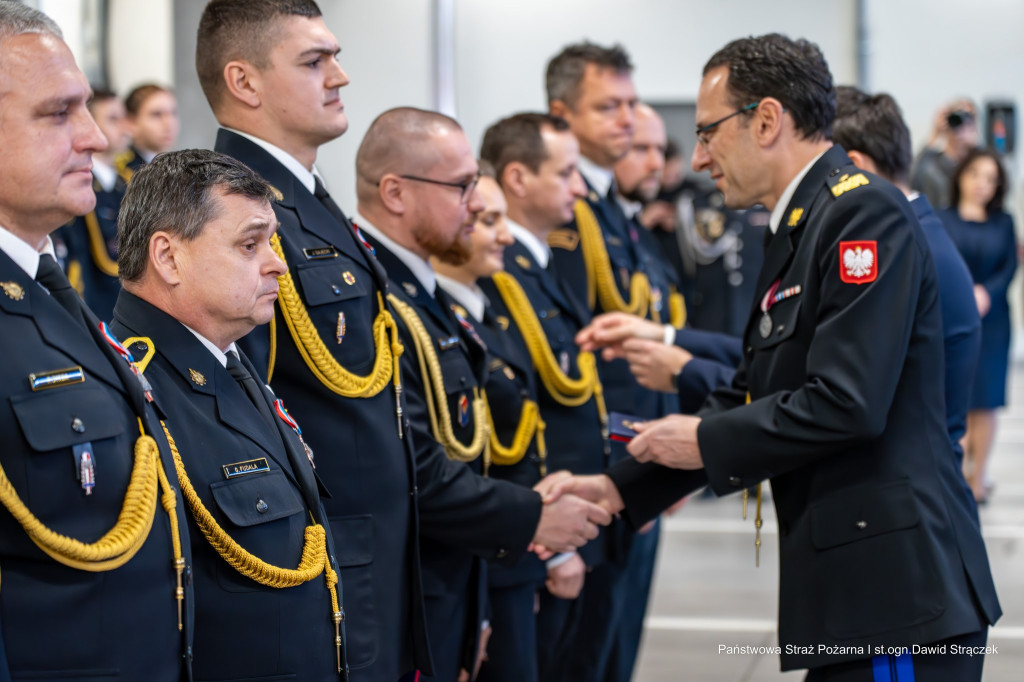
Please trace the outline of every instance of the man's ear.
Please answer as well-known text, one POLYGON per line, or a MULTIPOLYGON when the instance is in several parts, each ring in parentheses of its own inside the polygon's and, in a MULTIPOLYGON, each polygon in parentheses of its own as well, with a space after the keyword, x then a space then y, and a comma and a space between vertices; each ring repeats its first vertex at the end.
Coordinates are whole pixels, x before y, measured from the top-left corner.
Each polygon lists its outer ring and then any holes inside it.
POLYGON ((757 137, 762 146, 771 146, 783 131, 785 110, 781 102, 773 97, 766 97, 761 100, 755 112, 754 124, 757 137))
POLYGON ((867 171, 871 173, 877 174, 877 166, 872 158, 862 152, 855 150, 847 150, 847 153, 851 160, 859 169, 867 171))
POLYGON ((553 100, 549 105, 549 113, 562 118, 568 119, 572 112, 566 103, 561 100, 553 100))
POLYGON ((500 186, 507 195, 522 199, 527 195, 526 180, 527 168, 520 162, 509 162, 503 170, 500 186))
POLYGON ((259 71, 249 62, 242 60, 232 60, 226 64, 222 72, 228 96, 243 103, 252 108, 257 108, 261 105, 260 87, 261 83, 259 71))
POLYGON ((151 238, 149 244, 147 269, 151 268, 159 279, 169 285, 177 285, 182 281, 179 258, 181 253, 178 244, 178 239, 163 231, 157 231, 151 238))
POLYGON ((403 215, 407 209, 406 203, 407 195, 400 177, 394 174, 388 173, 381 177, 377 187, 378 193, 378 198, 382 205, 391 213, 397 215, 403 215))

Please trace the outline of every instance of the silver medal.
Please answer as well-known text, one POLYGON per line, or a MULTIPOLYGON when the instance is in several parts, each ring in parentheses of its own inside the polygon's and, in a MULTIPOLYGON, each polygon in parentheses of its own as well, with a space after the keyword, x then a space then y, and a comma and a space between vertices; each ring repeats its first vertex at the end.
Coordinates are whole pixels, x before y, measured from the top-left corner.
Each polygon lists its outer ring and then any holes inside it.
POLYGON ((759 323, 759 332, 762 338, 768 338, 772 331, 773 325, 772 320, 769 314, 766 311, 762 316, 759 323))

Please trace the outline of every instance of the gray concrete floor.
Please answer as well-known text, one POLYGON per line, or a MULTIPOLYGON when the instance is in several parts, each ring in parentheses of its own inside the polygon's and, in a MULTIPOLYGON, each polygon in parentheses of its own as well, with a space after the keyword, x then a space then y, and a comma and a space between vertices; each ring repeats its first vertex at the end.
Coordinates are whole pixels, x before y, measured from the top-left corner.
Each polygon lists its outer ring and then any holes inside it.
MULTIPOLYGON (((642 648, 634 682, 664 682, 686 680, 698 682, 772 682, 803 679, 804 672, 781 673, 776 655, 731 655, 719 652, 720 645, 776 646, 778 547, 774 511, 769 500, 765 503, 760 567, 755 569, 752 520, 742 521, 739 495, 721 499, 694 499, 663 524, 661 544, 642 648)), ((983 531, 1004 614, 990 633, 989 643, 998 646, 998 653, 986 657, 984 682, 1019 682, 1024 676, 1024 486, 1024 365, 1017 365, 1012 372, 1009 407, 1002 411, 989 471, 996 486, 989 503, 981 512, 983 531)))

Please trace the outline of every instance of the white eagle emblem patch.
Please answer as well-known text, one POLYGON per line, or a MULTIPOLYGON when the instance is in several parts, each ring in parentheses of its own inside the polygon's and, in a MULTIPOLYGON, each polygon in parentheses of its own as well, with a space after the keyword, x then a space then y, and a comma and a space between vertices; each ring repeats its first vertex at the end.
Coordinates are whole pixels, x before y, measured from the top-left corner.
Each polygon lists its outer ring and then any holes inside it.
POLYGON ((877 241, 857 241, 855 242, 840 242, 839 249, 841 258, 840 267, 840 276, 842 281, 848 283, 862 284, 874 281, 877 277, 877 241))

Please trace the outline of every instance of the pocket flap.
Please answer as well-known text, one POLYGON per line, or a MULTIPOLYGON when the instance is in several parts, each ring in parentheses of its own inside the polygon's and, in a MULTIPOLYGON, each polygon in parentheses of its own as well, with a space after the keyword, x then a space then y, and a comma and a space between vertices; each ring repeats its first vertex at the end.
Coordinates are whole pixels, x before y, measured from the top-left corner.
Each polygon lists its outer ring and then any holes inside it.
POLYGON ((305 507, 299 494, 281 470, 273 470, 267 473, 250 475, 230 480, 216 482, 210 485, 211 493, 219 509, 234 524, 241 527, 258 525, 303 512, 305 507))
POLYGON ((121 433, 125 428, 121 410, 107 391, 99 387, 80 384, 10 397, 12 407, 27 441, 34 450, 43 452, 113 437, 121 433))
POLYGON ((770 348, 790 338, 796 330, 801 302, 801 297, 798 295, 791 298, 778 302, 769 309, 768 314, 770 322, 764 322, 764 313, 759 313, 754 323, 754 328, 750 335, 752 339, 750 345, 756 350, 770 348))
POLYGON ((813 545, 818 549, 826 549, 889 532, 915 527, 919 522, 919 513, 908 481, 898 481, 878 487, 851 489, 831 496, 826 500, 815 504, 811 510, 811 529, 813 545))
POLYGON ((371 276, 362 268, 350 259, 340 256, 329 263, 314 265, 305 265, 296 267, 297 276, 301 284, 305 302, 309 306, 316 306, 361 297, 367 294, 367 283, 371 276))
POLYGON ((372 515, 366 515, 343 517, 335 517, 329 519, 335 542, 336 559, 339 567, 351 567, 369 564, 373 561, 374 549, 374 536, 372 515))

